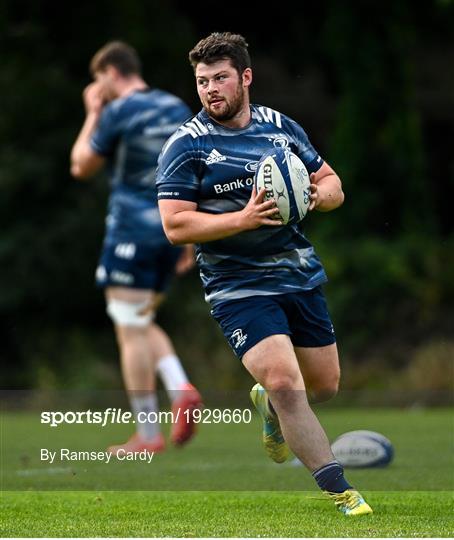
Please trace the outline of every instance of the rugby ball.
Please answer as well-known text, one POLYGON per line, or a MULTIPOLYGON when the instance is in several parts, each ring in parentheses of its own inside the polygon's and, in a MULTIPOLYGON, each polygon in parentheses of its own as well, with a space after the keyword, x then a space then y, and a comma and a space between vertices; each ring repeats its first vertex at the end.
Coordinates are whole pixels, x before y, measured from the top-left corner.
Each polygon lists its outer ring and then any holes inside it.
POLYGON ((388 465, 393 460, 394 450, 392 444, 386 437, 379 433, 372 431, 362 430, 347 432, 341 435, 332 443, 331 447, 334 455, 337 460, 342 466, 353 468, 380 467, 388 465))
POLYGON ((292 224, 301 221, 306 215, 310 202, 310 179, 309 174, 304 164, 299 157, 286 148, 278 147, 265 153, 258 163, 255 176, 255 186, 258 192, 264 187, 266 191, 265 200, 274 199, 279 210, 274 219, 280 220, 285 224, 292 224))

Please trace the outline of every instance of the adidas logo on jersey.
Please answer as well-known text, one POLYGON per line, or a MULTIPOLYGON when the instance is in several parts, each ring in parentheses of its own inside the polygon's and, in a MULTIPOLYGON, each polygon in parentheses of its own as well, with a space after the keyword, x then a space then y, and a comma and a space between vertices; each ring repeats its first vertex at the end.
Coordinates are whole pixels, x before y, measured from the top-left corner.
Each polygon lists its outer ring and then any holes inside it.
POLYGON ((226 157, 221 154, 215 149, 213 149, 206 160, 206 164, 208 165, 220 162, 226 160, 226 157))

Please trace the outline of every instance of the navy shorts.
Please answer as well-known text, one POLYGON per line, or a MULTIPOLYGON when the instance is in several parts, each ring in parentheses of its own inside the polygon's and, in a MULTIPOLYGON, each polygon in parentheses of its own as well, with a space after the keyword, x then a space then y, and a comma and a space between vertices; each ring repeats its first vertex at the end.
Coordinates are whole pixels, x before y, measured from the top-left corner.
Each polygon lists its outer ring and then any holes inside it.
POLYGON ((119 244, 104 245, 96 272, 96 282, 99 287, 109 287, 113 286, 152 290, 156 292, 162 292, 167 289, 175 272, 175 265, 181 254, 182 248, 173 246, 169 244, 163 244, 156 246, 151 246, 132 243, 117 243, 119 244))
POLYGON ((213 308, 212 314, 220 326, 235 354, 241 359, 246 352, 263 339, 272 335, 281 334, 289 335, 294 347, 320 347, 332 344, 336 341, 334 330, 327 308, 325 297, 320 286, 313 289, 296 293, 276 295, 257 296, 225 302, 213 308))

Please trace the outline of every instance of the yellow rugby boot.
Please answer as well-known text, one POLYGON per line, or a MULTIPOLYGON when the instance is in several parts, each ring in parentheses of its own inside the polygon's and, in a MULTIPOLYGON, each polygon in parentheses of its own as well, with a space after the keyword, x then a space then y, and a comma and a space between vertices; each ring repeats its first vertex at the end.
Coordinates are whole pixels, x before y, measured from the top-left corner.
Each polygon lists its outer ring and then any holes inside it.
POLYGON ((373 511, 358 491, 350 489, 340 493, 325 492, 334 502, 335 505, 340 512, 347 516, 359 516, 373 513, 373 511))
POLYGON ((265 448, 270 458, 277 463, 283 463, 290 457, 290 450, 282 434, 281 429, 277 415, 271 411, 267 391, 258 383, 251 389, 250 396, 252 401, 263 421, 263 440, 265 448))

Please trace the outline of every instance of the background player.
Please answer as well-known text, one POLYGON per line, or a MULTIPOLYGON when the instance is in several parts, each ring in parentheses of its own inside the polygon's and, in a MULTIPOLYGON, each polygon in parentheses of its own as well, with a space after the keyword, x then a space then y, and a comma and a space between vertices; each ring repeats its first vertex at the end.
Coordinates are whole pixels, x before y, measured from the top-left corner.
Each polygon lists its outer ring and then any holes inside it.
MULTIPOLYGON (((167 334, 153 320, 154 313, 163 299, 163 293, 175 271, 182 273, 193 266, 193 246, 187 246, 183 249, 171 246, 164 235, 156 200, 155 175, 158 155, 165 141, 191 113, 187 106, 178 98, 164 91, 150 88, 142 77, 140 59, 132 47, 122 42, 110 42, 100 49, 91 60, 90 69, 94 82, 85 89, 83 96, 86 112, 86 118, 71 153, 71 174, 79 179, 89 178, 106 165, 111 176, 111 189, 103 248, 96 274, 97 284, 105 289, 107 312, 114 323, 120 352, 123 377, 134 414, 154 412, 158 410, 155 375, 157 370, 172 401, 174 412, 178 407, 185 410, 200 406, 200 395, 189 382, 167 334)), ((122 448, 133 451, 146 449, 158 452, 164 450, 165 442, 157 422, 136 423, 138 431, 126 444, 109 447, 113 453, 122 448)), ((179 414, 179 423, 172 426, 171 441, 177 445, 185 444, 194 434, 195 426, 188 414, 179 414)))
POLYGON ((311 175, 311 209, 330 211, 341 205, 344 199, 339 177, 312 147, 305 132, 296 122, 269 108, 249 104, 249 95, 252 73, 247 44, 242 36, 228 33, 215 33, 200 41, 189 54, 203 110, 180 128, 163 148, 158 176, 159 205, 167 237, 175 244, 197 243, 201 278, 215 317, 234 351, 258 383, 250 394, 264 422, 264 441, 270 457, 279 463, 286 460, 291 449, 312 473, 320 488, 331 496, 339 510, 349 517, 373 512, 361 495, 345 480, 342 466, 335 460, 325 433, 309 404, 307 394, 314 400, 324 400, 336 394, 340 374, 335 335, 321 287, 327 278, 313 247, 303 234, 300 225, 283 226, 271 218, 278 212, 273 201, 264 202, 265 189, 257 194, 253 188, 253 170, 264 152, 276 146, 288 147, 302 159, 311 175))

